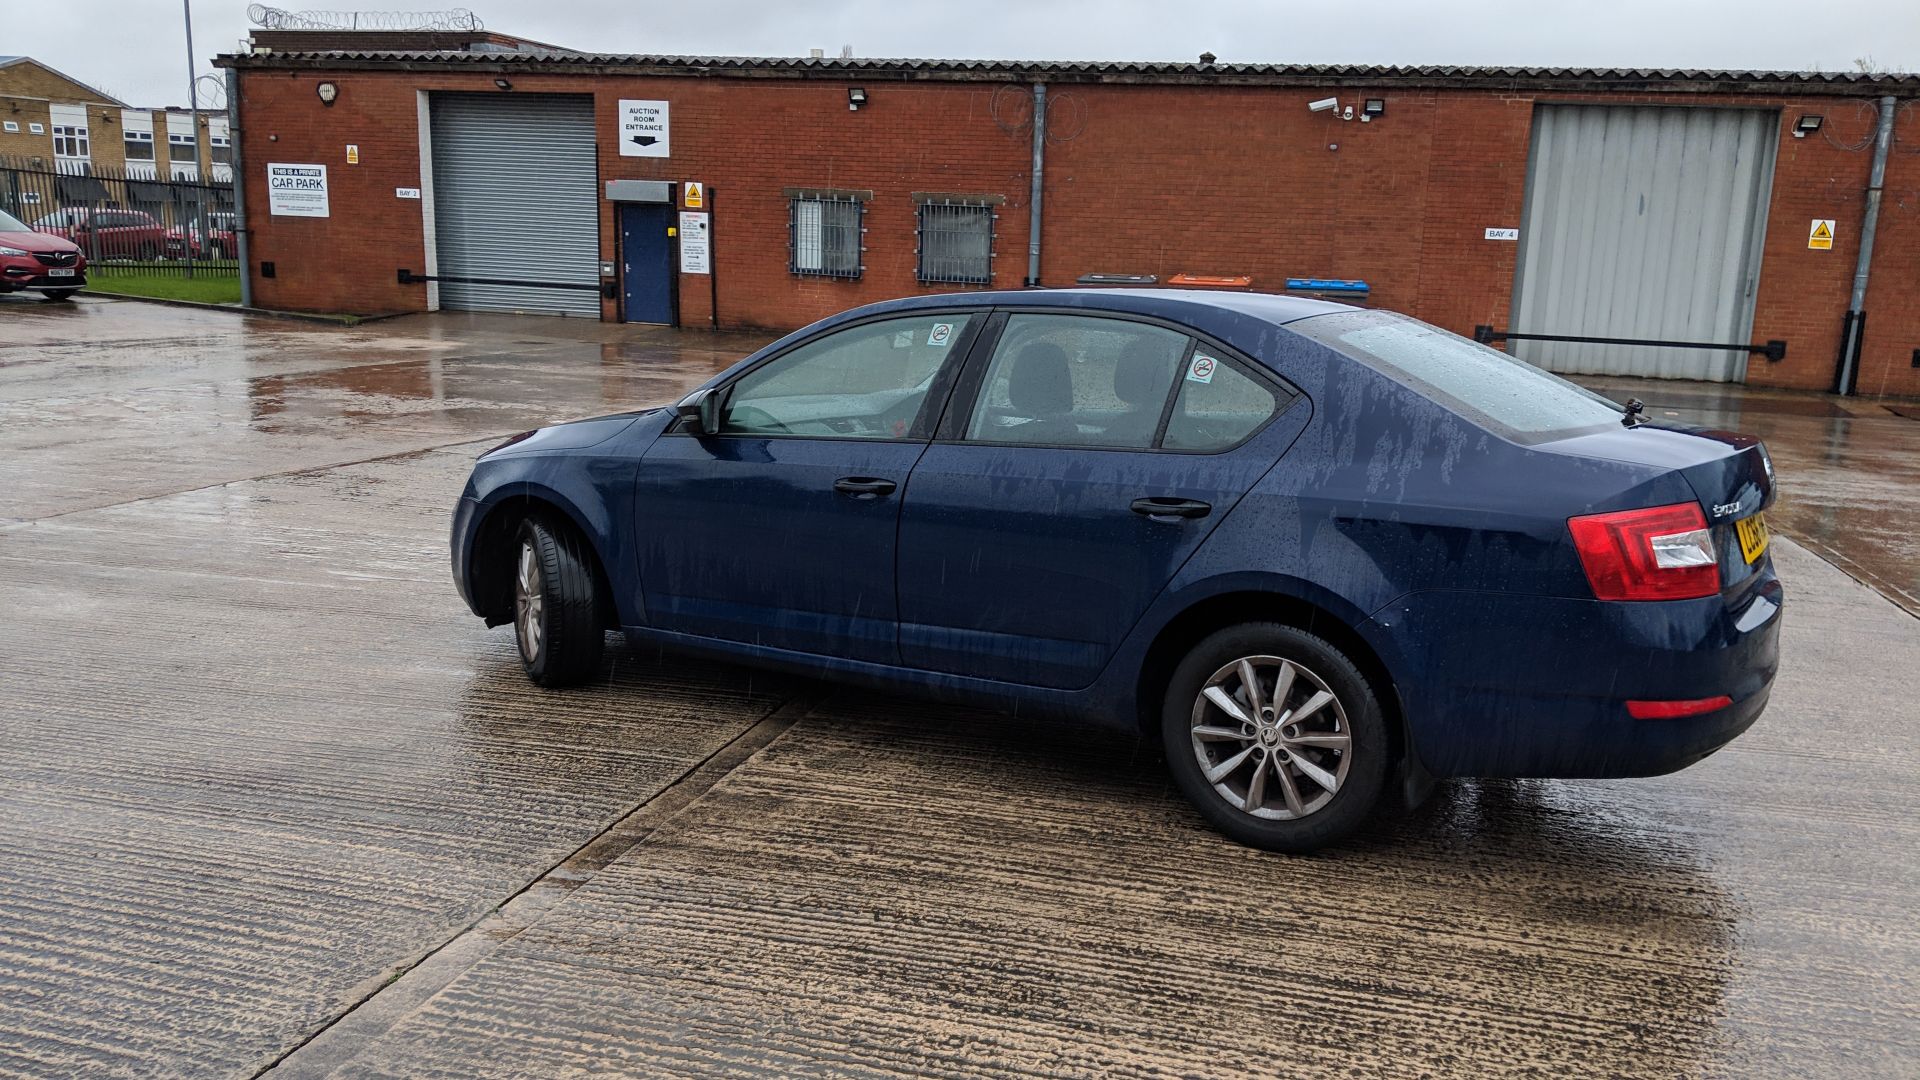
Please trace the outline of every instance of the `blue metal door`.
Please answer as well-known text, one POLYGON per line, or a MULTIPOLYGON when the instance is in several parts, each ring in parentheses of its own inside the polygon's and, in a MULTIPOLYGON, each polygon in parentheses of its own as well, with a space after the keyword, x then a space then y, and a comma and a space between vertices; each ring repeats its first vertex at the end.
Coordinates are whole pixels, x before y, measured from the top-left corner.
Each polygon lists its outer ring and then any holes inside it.
POLYGON ((674 218, 673 208, 666 204, 627 203, 620 206, 622 278, 624 292, 623 321, 670 324, 674 322, 673 287, 673 239, 669 234, 674 218))

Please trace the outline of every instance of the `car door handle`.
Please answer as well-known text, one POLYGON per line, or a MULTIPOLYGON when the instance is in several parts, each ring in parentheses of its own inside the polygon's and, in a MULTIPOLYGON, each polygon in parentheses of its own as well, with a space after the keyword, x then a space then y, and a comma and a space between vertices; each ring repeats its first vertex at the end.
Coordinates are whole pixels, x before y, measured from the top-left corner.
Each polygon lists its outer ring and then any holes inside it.
POLYGON ((1199 518, 1207 516, 1211 510, 1210 504, 1197 500, 1163 497, 1144 497, 1133 500, 1130 508, 1135 512, 1155 519, 1170 518, 1199 518))
POLYGON ((893 492, 897 486, 895 482, 882 478, 854 476, 838 478, 833 484, 834 490, 860 500, 870 500, 885 496, 893 492))

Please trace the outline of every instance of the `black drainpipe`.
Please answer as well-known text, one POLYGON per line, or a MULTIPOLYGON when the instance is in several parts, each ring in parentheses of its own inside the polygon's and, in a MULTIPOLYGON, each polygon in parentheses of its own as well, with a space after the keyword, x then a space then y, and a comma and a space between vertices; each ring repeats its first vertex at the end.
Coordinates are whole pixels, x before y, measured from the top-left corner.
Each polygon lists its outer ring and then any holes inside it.
POLYGON ((1040 284, 1040 275, 1044 150, 1047 130, 1046 119, 1046 84, 1036 82, 1033 87, 1031 186, 1030 195, 1030 232, 1026 286, 1037 288, 1040 284))
POLYGON ((1845 316, 1834 390, 1838 395, 1855 394, 1866 313, 1864 307, 1887 160, 1894 123, 1896 99, 1891 95, 1880 98, 1878 127, 1861 231, 1859 250, 1849 306, 1845 316))

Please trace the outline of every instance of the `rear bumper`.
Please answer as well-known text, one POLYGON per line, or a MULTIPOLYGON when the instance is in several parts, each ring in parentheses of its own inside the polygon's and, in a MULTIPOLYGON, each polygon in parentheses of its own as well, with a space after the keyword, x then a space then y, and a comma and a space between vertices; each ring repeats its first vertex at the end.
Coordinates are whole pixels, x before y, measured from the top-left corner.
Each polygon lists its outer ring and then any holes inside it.
POLYGON ((1765 708, 1777 667, 1783 592, 1769 563, 1737 596, 1644 604, 1482 593, 1432 592, 1411 594, 1375 615, 1376 630, 1392 639, 1404 656, 1399 682, 1414 748, 1435 776, 1618 777, 1658 775, 1686 767, 1720 748, 1751 726, 1765 708), (1678 719, 1633 719, 1626 710, 1626 700, 1689 700, 1728 695, 1733 704, 1711 713, 1678 719))

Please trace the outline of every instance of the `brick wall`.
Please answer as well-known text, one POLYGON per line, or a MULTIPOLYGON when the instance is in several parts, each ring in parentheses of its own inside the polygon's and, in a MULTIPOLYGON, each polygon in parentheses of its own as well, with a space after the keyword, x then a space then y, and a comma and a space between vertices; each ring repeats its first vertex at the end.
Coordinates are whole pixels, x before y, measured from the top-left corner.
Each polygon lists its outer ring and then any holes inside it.
MULTIPOLYGON (((1507 325, 1517 245, 1483 238, 1486 227, 1520 227, 1533 105, 1544 95, 1477 90, 1341 87, 1341 102, 1385 98, 1386 116, 1364 125, 1306 111, 1326 89, 1088 84, 1053 87, 1042 282, 1065 286, 1086 272, 1252 274, 1256 288, 1279 290, 1287 276, 1359 277, 1372 283, 1374 305, 1404 310, 1462 333, 1479 323, 1507 325)), ((711 194, 721 327, 787 328, 862 303, 916 292, 913 191, 939 191, 1001 197, 994 286, 1017 288, 1025 277, 1030 153, 1024 90, 979 83, 758 78, 594 77, 514 73, 514 92, 583 92, 596 95, 602 179, 702 180, 711 194), (854 282, 797 277, 787 272, 788 187, 869 189, 864 277, 854 282), (671 159, 620 157, 614 132, 619 98, 661 98, 672 102, 671 159), (849 112, 846 89, 866 87, 869 106, 849 112)), ((394 282, 395 267, 424 267, 421 203, 394 199, 393 188, 419 186, 415 89, 493 91, 491 73, 246 71, 242 95, 256 259, 277 262, 281 277, 256 282, 259 303, 292 309, 419 310, 426 290, 394 282), (268 161, 328 163, 334 216, 327 219, 267 218, 262 165, 268 161), (339 103, 325 109, 313 92, 323 77, 341 84, 339 103), (345 164, 345 144, 361 145, 362 164, 345 164)), ((1821 389, 1830 384, 1857 244, 1870 153, 1854 148, 1872 128, 1872 109, 1856 99, 1648 93, 1552 95, 1550 100, 1777 109, 1781 128, 1753 337, 1791 342, 1785 362, 1750 361, 1749 382, 1821 389), (1834 250, 1808 251, 1805 231, 1814 217, 1838 220, 1834 250), (1827 116, 1826 133, 1794 140, 1788 128, 1803 111, 1827 116)), ((1910 355, 1920 344, 1920 309, 1908 302, 1920 276, 1920 114, 1907 110, 1888 171, 1860 384, 1863 393, 1920 394, 1910 355)), ((681 276, 682 325, 709 323, 708 277, 681 276)), ((615 259, 615 206, 602 202, 600 258, 615 259)))
POLYGON ((20 131, 8 132, 0 124, 0 156, 43 159, 46 166, 51 167, 54 159, 51 132, 50 110, 47 101, 0 97, 0 119, 17 123, 20 131), (40 133, 33 134, 32 124, 41 125, 40 133))

